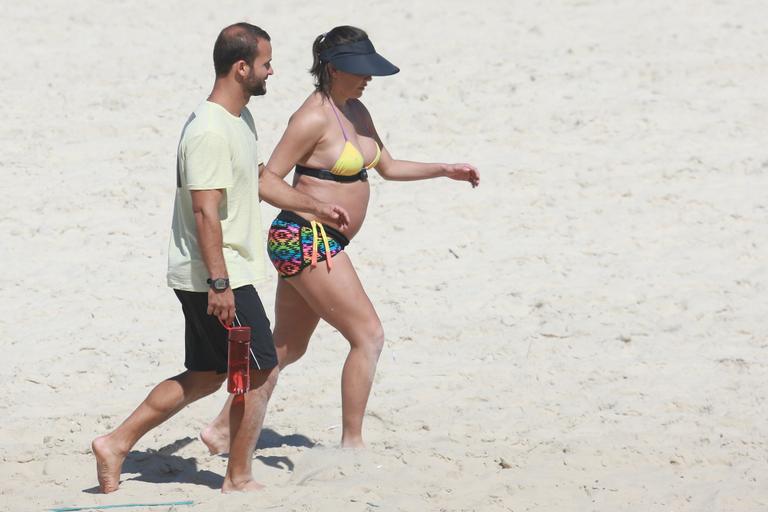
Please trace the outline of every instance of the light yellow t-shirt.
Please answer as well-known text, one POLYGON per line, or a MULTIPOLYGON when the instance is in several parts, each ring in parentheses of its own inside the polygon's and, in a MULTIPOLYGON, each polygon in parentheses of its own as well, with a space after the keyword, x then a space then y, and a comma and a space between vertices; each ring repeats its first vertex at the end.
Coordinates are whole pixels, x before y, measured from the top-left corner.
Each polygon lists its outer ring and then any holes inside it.
POLYGON ((209 291, 206 281, 210 277, 199 248, 190 190, 224 189, 224 194, 219 209, 223 240, 223 253, 232 289, 267 279, 265 255, 258 191, 258 166, 257 137, 251 113, 244 107, 239 117, 233 115, 220 105, 206 100, 191 115, 183 130, 177 151, 177 185, 168 258, 167 283, 174 289, 202 292, 209 291))

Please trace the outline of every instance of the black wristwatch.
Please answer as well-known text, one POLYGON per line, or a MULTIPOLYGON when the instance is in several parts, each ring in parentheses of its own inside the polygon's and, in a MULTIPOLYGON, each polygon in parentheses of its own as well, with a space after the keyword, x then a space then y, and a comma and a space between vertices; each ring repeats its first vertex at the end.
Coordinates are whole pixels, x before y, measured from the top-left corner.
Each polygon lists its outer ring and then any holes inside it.
POLYGON ((217 278, 213 279, 209 278, 207 280, 207 284, 209 284, 211 289, 216 290, 214 291, 220 292, 225 290, 229 288, 230 284, 228 278, 217 278))

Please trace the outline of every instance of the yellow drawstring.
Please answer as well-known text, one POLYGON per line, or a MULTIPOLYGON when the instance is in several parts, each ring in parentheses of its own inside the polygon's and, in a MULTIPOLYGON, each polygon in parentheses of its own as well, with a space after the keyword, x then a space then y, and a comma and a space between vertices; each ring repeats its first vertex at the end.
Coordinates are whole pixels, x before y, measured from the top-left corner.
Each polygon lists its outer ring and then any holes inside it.
POLYGON ((319 244, 317 227, 319 227, 320 233, 323 241, 328 269, 331 270, 332 266, 329 243, 323 224, 313 220, 310 221, 313 234, 313 241, 311 261, 311 268, 315 268, 317 266, 318 246, 319 244))

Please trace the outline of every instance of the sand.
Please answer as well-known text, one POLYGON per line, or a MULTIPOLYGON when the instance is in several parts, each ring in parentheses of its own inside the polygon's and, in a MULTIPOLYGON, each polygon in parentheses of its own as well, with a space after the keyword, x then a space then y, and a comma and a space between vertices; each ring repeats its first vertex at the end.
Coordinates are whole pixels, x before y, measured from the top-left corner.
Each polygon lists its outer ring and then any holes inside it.
MULTIPOLYGON (((0 333, 4 389, 0 433, 0 510, 15 510, 193 500, 194 506, 159 507, 151 510, 490 511, 754 511, 768 509, 767 264, 768 84, 768 4, 756 1, 487 1, 271 2, 72 2, 15 2, 0 19, 0 42, 3 48, 0 153, 4 197, 0 207, 0 333), (139 441, 126 463, 119 492, 99 495, 89 441, 116 426, 158 381, 182 370, 183 320, 176 299, 165 285, 166 251, 174 186, 175 148, 183 122, 212 86, 211 48, 220 27, 243 19, 265 27, 273 37, 275 69, 267 96, 250 101, 266 158, 290 115, 310 91, 309 48, 314 36, 340 23, 367 29, 379 51, 403 68, 396 77, 374 79, 363 97, 394 157, 427 161, 469 161, 483 173, 479 189, 447 180, 395 184, 372 176, 372 200, 366 225, 348 250, 383 321, 387 339, 365 421, 366 452, 341 452, 339 377, 347 343, 332 328, 321 324, 304 359, 285 370, 270 405, 253 470, 268 489, 246 497, 218 493, 227 458, 209 455, 196 436, 226 397, 222 391, 189 407, 139 441)), ((275 278, 258 290, 271 313, 275 278)), ((265 205, 265 226, 276 211, 265 205)))

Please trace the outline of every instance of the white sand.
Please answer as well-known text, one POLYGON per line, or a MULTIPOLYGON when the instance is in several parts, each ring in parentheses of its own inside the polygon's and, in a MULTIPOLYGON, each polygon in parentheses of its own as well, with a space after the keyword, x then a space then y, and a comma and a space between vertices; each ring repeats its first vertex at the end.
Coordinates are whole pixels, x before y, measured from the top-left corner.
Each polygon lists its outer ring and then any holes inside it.
MULTIPOLYGON (((0 212, 0 339, 3 344, 0 509, 35 510, 61 506, 192 500, 197 504, 175 510, 275 510, 755 511, 768 509, 767 215, 768 165, 768 4, 758 1, 447 1, 309 2, 180 2, 17 1, 4 7, 1 22, 0 164, 4 184, 0 212), (304 360, 285 371, 270 406, 254 471, 270 487, 256 496, 222 496, 217 491, 227 459, 210 456, 195 436, 225 398, 223 392, 195 404, 141 440, 125 467, 120 491, 99 496, 89 441, 117 425, 159 380, 182 370, 183 324, 177 301, 164 282, 177 139, 186 116, 209 91, 212 81, 211 46, 220 27, 244 18, 272 33, 276 71, 266 97, 251 101, 266 158, 290 114, 310 91, 309 46, 317 33, 347 22, 367 29, 378 49, 404 70, 396 77, 375 79, 364 97, 393 155, 411 160, 471 161, 483 172, 480 189, 444 180, 406 184, 372 178, 373 195, 367 225, 348 249, 384 323, 387 339, 364 427, 370 449, 363 453, 339 452, 339 378, 346 342, 328 326, 321 325, 304 360)), ((270 312, 275 280, 260 290, 270 312)), ((265 225, 275 212, 266 207, 265 225)))

